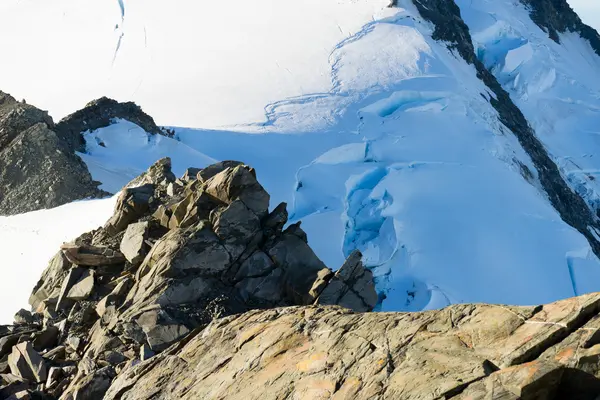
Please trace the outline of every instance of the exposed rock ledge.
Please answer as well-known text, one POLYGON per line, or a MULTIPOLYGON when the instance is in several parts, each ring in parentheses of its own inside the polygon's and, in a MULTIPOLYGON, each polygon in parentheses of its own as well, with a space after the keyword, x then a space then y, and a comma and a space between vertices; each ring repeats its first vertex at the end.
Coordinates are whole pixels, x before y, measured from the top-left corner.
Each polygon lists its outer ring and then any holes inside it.
POLYGON ((525 399, 597 399, 600 391, 600 292, 543 306, 455 305, 442 310, 417 313, 369 313, 378 301, 371 274, 362 266, 360 253, 354 253, 335 274, 312 253, 299 223, 288 226, 285 203, 269 212, 269 196, 258 182, 252 168, 230 160, 200 170, 191 168, 180 180, 172 175, 169 159, 162 159, 121 193, 113 215, 103 227, 62 246, 43 274, 30 299, 34 312, 19 310, 13 326, 0 326, 0 399, 129 400, 164 399, 425 399, 500 400, 525 399))
POLYGON ((306 235, 297 223, 284 228, 287 222, 286 204, 281 204, 269 212, 269 195, 258 182, 253 169, 238 162, 226 161, 201 169, 189 169, 180 180, 173 175, 169 158, 159 161, 122 191, 112 216, 102 228, 82 235, 72 243, 64 244, 44 272, 30 298, 33 313, 23 310, 16 314, 14 326, 0 327, 0 399, 12 396, 70 399, 101 399, 116 377, 173 345, 180 346, 215 318, 253 310, 298 305, 342 305, 357 311, 371 311, 378 301, 371 272, 362 266, 360 252, 353 253, 336 273, 324 265, 308 246, 306 235))

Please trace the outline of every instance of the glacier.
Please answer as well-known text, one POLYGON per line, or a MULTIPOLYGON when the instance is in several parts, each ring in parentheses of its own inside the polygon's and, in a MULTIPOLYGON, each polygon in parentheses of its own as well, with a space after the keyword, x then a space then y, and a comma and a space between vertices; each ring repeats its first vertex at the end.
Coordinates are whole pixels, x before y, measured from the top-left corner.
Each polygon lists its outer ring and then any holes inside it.
MULTIPOLYGON (((103 189, 115 192, 160 157, 170 156, 179 175, 189 166, 203 167, 217 160, 236 159, 253 166, 272 199, 271 206, 287 201, 291 222, 301 221, 313 249, 330 268, 338 268, 353 249, 361 249, 366 265, 373 270, 381 301, 379 311, 412 311, 438 308, 452 303, 479 302, 529 305, 600 290, 600 263, 585 236, 562 219, 545 192, 534 162, 509 129, 498 120, 498 112, 490 103, 497 95, 478 78, 476 68, 443 42, 433 39, 435 26, 421 16, 412 1, 400 0, 395 8, 387 8, 389 1, 343 0, 294 2, 294 19, 289 18, 292 3, 287 0, 225 3, 180 1, 176 8, 157 1, 90 2, 90 8, 72 0, 50 2, 5 0, 0 6, 0 32, 12 30, 18 21, 23 38, 0 34, 0 45, 19 62, 0 63, 0 88, 46 108, 57 119, 101 94, 137 102, 160 123, 176 130, 175 139, 153 136, 126 120, 84 135, 87 152, 79 154, 103 189), (54 61, 41 70, 35 58, 45 56, 54 61), (45 40, 30 32, 48 29, 45 40)), ((481 1, 457 0, 463 19, 469 28, 478 59, 489 69, 518 106, 569 186, 594 210, 600 205, 597 163, 600 59, 587 41, 573 33, 561 34, 559 45, 531 20, 526 6, 510 0, 481 1)), ((75 203, 56 209, 0 219, 2 251, 8 265, 19 265, 20 271, 3 276, 0 286, 2 304, 27 302, 12 295, 30 289, 60 242, 103 223, 111 215, 113 199, 75 203), (42 243, 34 257, 17 243, 42 243), (63 224, 61 232, 52 233, 55 224, 63 224)), ((10 320, 15 304, 0 308, 0 320, 10 320)), ((590 232, 600 240, 600 233, 590 226, 590 232)))

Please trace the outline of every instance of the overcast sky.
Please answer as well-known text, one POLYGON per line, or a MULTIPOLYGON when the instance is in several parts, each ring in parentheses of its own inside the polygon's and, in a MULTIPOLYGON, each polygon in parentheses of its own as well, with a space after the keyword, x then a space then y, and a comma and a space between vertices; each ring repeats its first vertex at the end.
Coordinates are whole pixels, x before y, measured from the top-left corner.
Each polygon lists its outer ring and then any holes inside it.
POLYGON ((600 0, 567 0, 570 4, 575 10, 586 24, 593 26, 595 29, 600 31, 600 0))

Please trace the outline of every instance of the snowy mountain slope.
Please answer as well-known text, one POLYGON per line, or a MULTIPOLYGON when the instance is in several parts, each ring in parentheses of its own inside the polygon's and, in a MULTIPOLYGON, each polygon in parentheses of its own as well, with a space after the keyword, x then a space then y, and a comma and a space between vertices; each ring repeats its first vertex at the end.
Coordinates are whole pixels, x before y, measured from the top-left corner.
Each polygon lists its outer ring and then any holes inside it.
POLYGON ((91 0, 84 2, 76 0, 4 0, 0 6, 0 48, 14 61, 0 65, 0 88, 49 111, 55 119, 61 118, 94 98, 107 96, 123 101, 135 101, 156 119, 157 123, 197 127, 212 127, 262 121, 266 104, 290 97, 329 90, 330 80, 328 60, 332 49, 338 42, 355 33, 389 4, 389 0, 311 0, 211 1, 178 0, 174 5, 157 0, 91 0), (38 60, 53 60, 40 70, 38 60))
MULTIPOLYGON (((376 2, 356 1, 332 2, 323 7, 299 6, 298 15, 315 21, 322 38, 307 34, 305 24, 290 41, 306 39, 302 60, 278 47, 296 22, 281 25, 290 9, 265 0, 254 3, 253 12, 268 10, 270 25, 260 28, 236 24, 231 35, 244 28, 244 47, 255 50, 264 44, 264 34, 275 39, 269 53, 251 57, 225 41, 210 57, 220 56, 199 77, 200 60, 193 60, 189 47, 216 46, 217 41, 197 41, 181 32, 202 29, 186 23, 187 15, 165 38, 178 37, 177 47, 172 40, 168 59, 143 63, 147 69, 143 84, 131 94, 160 122, 195 128, 176 128, 177 139, 153 138, 124 120, 104 129, 86 133, 87 153, 81 155, 95 178, 114 191, 159 157, 170 154, 179 173, 187 166, 204 166, 213 160, 238 159, 256 167, 259 179, 272 196, 272 207, 282 200, 288 202, 292 221, 302 220, 311 245, 327 265, 335 269, 354 248, 364 252, 366 264, 374 270, 384 310, 421 310, 457 302, 540 303, 600 289, 600 263, 592 249, 600 240, 593 228, 599 224, 590 207, 597 205, 594 124, 597 107, 598 57, 587 43, 573 34, 562 35, 560 46, 531 21, 528 11, 517 1, 456 1, 467 25, 450 14, 460 10, 450 2, 400 0, 393 9, 376 2), (238 56, 248 68, 248 76, 214 72, 238 56), (272 61, 281 57, 294 73, 293 85, 284 85, 272 61), (193 129, 223 124, 237 124, 229 130, 193 129), (342 17, 351 29, 342 24, 335 35, 328 29, 342 17), (210 87, 225 84, 224 91, 210 87)), ((156 9, 152 2, 141 12, 134 1, 124 2, 125 16, 113 38, 121 41, 110 85, 85 80, 98 88, 79 91, 67 80, 59 80, 73 96, 52 105, 57 116, 88 93, 104 87, 110 96, 132 84, 139 64, 127 58, 146 50, 133 38, 140 16, 167 31, 173 21, 165 16, 186 14, 180 9, 156 9)), ((50 105, 45 91, 16 80, 10 84, 16 89, 50 105)), ((30 0, 10 6, 13 17, 37 1, 30 0)), ((76 8, 63 11, 77 20, 85 10, 76 8)), ((0 67, 0 88, 6 74, 15 63, 0 67)), ((97 20, 109 19, 112 9, 97 20)))
POLYGON ((76 202, 49 210, 44 210, 8 217, 0 216, 0 238, 2 257, 0 288, 0 323, 11 323, 14 313, 21 308, 27 308, 29 296, 50 258, 55 254, 62 243, 73 239, 82 233, 97 228, 106 222, 107 215, 111 215, 116 199, 114 198, 76 202))

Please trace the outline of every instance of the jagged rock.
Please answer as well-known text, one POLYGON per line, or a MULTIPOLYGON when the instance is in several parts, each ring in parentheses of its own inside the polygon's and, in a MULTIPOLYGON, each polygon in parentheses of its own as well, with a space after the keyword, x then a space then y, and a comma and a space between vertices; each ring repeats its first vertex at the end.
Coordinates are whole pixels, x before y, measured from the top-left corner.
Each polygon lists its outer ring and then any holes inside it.
POLYGON ((233 168, 228 168, 210 178, 205 184, 207 193, 230 205, 234 200, 239 200, 245 204, 247 208, 254 212, 260 219, 268 214, 270 196, 258 182, 254 170, 246 166, 239 165, 233 168))
POLYGON ((77 282, 74 283, 69 290, 66 296, 68 299, 75 300, 84 300, 88 298, 91 294, 94 288, 94 270, 85 269, 81 274, 77 282))
POLYGON ((233 260, 237 260, 246 249, 248 245, 252 240, 261 230, 261 224, 259 219, 241 200, 235 200, 230 205, 225 208, 213 211, 210 216, 210 221, 216 234, 233 260))
POLYGON ((120 253, 109 248, 87 245, 65 244, 60 247, 65 256, 71 263, 82 266, 97 266, 119 264, 125 262, 125 257, 120 253))
POLYGON ((162 186, 166 189, 169 183, 176 181, 176 178, 172 171, 172 163, 170 157, 166 157, 159 160, 155 163, 144 173, 130 182, 126 188, 130 188, 142 186, 150 184, 157 186, 162 186))
POLYGON ((181 181, 186 182, 190 182, 190 181, 198 179, 197 177, 198 173, 199 173, 204 170, 198 168, 194 168, 192 167, 187 169, 183 176, 181 177, 181 181))
POLYGON ((294 234, 289 233, 285 233, 266 251, 270 258, 283 269, 283 278, 281 285, 285 290, 285 294, 294 304, 311 304, 314 300, 310 293, 313 284, 318 277, 320 271, 328 269, 318 257, 314 253, 307 243, 294 234))
POLYGON ((101 399, 109 387, 115 374, 114 368, 111 366, 107 366, 92 373, 79 376, 79 379, 75 379, 72 384, 65 392, 61 399, 92 400, 101 399))
POLYGON ((122 191, 117 200, 114 213, 104 227, 109 234, 113 235, 126 229, 129 224, 137 220, 149 210, 149 203, 154 193, 154 184, 146 184, 138 187, 127 188, 122 191))
POLYGON ((22 309, 16 313, 14 317, 14 321, 15 325, 22 325, 31 324, 35 321, 30 311, 22 309))
POLYGON ((21 333, 17 333, 15 334, 7 335, 0 338, 0 357, 2 357, 8 354, 12 351, 12 347, 17 344, 21 335, 21 333))
POLYGON ((65 368, 65 364, 77 364, 77 375, 52 371, 55 377, 43 393, 66 399, 89 390, 94 397, 107 388, 114 374, 129 370, 141 360, 143 364, 160 358, 166 349, 197 331, 218 317, 247 311, 251 309, 311 304, 333 274, 308 247, 306 235, 298 223, 281 232, 288 219, 284 202, 268 214, 269 196, 256 180, 254 170, 239 163, 221 163, 198 172, 199 179, 193 179, 194 170, 187 174, 188 184, 173 179, 169 159, 162 159, 132 183, 145 185, 125 189, 118 200, 114 214, 104 227, 75 239, 72 244, 63 245, 61 253, 54 257, 32 295, 31 303, 46 316, 44 328, 37 326, 25 335, 21 332, 9 341, 33 340, 39 350, 51 349, 41 356, 53 366, 65 368), (111 374, 97 374, 106 367, 114 368, 111 374), (167 194, 168 186, 181 188, 167 194))
POLYGON ((52 297, 58 299, 61 289, 61 285, 68 273, 71 266, 71 264, 60 250, 52 259, 47 267, 44 271, 41 278, 38 282, 29 299, 29 303, 34 310, 40 310, 40 308, 45 308, 43 302, 52 297))
POLYGON ((230 161, 225 161, 219 162, 202 169, 197 173, 196 178, 201 182, 206 182, 214 176, 224 171, 229 168, 235 168, 244 164, 238 161, 234 161, 228 160, 230 161))
POLYGON ((132 284, 132 279, 128 277, 123 278, 112 291, 111 293, 99 301, 95 309, 97 314, 101 317, 103 317, 107 310, 107 307, 113 306, 122 301, 128 292, 132 284))
POLYGON ((147 341, 150 347, 154 351, 161 351, 180 338, 189 333, 189 329, 178 323, 165 313, 158 310, 153 310, 143 314, 137 319, 138 323, 146 335, 147 341))
POLYGON ((62 378, 64 374, 62 368, 58 367, 51 367, 48 373, 48 377, 46 382, 46 386, 47 388, 51 388, 59 383, 59 382, 62 378))
POLYGON ((355 251, 349 257, 343 265, 335 274, 327 284, 316 300, 316 304, 329 305, 339 305, 357 311, 369 312, 373 310, 377 303, 378 299, 371 271, 365 269, 361 261, 362 255, 359 251, 355 251))
POLYGON ((57 137, 56 133, 48 128, 47 123, 39 123, 17 134, 8 145, 0 149, 0 214, 11 215, 46 208, 51 208, 80 199, 103 196, 107 194, 97 188, 98 183, 93 181, 87 168, 81 159, 57 137))
MULTIPOLYGON (((576 328, 600 312, 600 294, 593 294, 538 307, 517 307, 486 305, 455 305, 442 310, 417 313, 356 313, 337 307, 300 307, 250 312, 216 321, 186 343, 154 358, 153 364, 141 365, 118 377, 106 394, 105 399, 126 398, 130 400, 145 399, 152 396, 185 399, 212 399, 225 397, 229 399, 324 398, 357 399, 425 399, 448 398, 473 399, 538 399, 567 398, 575 392, 597 396, 600 371, 588 373, 560 363, 554 358, 539 357, 543 352, 573 333, 595 335, 595 331, 576 328)), ((571 344, 581 337, 575 336, 571 344)))
POLYGON ((54 361, 63 360, 65 359, 66 351, 66 350, 65 346, 61 345, 60 345, 42 355, 43 358, 54 361))
POLYGON ((76 267, 70 269, 63 281, 58 299, 56 303, 55 310, 57 313, 62 311, 65 307, 68 302, 68 298, 67 296, 70 290, 73 286, 80 278, 85 270, 84 268, 76 267))
POLYGON ((148 345, 145 344, 140 347, 140 360, 143 361, 144 361, 154 356, 155 354, 150 348, 148 345))
POLYGON ((34 382, 45 382, 47 378, 47 371, 45 361, 34 349, 30 342, 23 342, 14 346, 8 360, 10 368, 12 374, 21 378, 34 382))
POLYGON ((56 126, 56 131, 65 141, 69 142, 74 149, 81 152, 85 152, 85 141, 83 140, 82 133, 110 126, 116 119, 123 119, 131 122, 139 126, 149 133, 163 135, 167 136, 165 132, 158 128, 151 117, 143 112, 141 108, 132 102, 120 103, 112 99, 105 97, 89 102, 83 109, 82 109, 62 119, 56 126))

